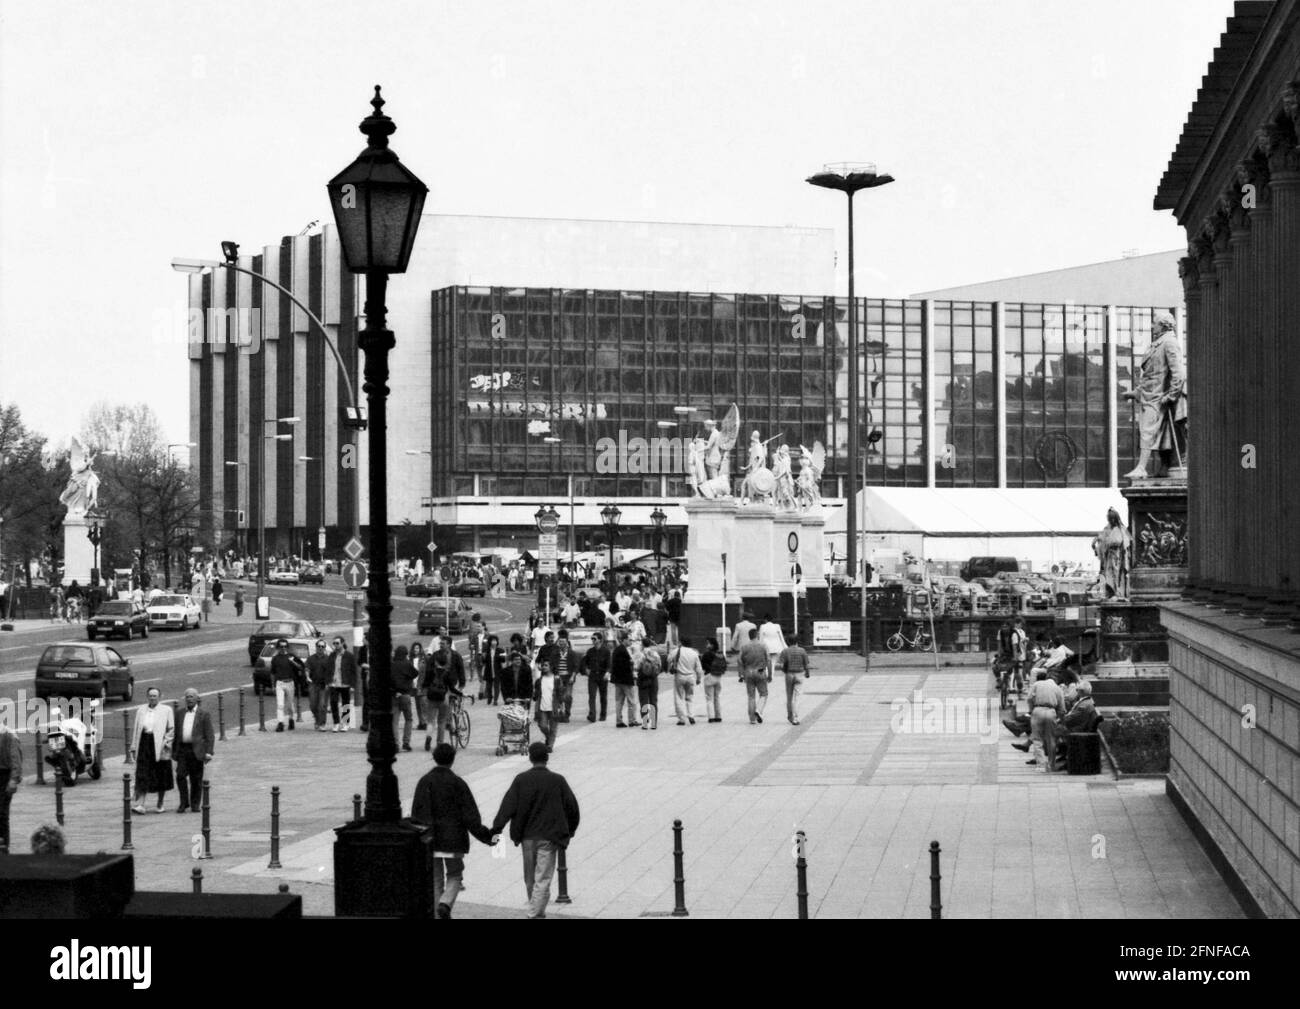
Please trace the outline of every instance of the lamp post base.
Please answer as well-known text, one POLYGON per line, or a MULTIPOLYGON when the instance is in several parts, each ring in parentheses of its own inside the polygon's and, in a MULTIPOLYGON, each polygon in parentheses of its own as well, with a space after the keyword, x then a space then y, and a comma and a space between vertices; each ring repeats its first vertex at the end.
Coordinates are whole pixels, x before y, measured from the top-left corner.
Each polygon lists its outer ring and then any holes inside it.
POLYGON ((354 822, 336 829, 334 854, 335 916, 340 917, 428 917, 431 888, 428 852, 420 829, 407 823, 354 822))

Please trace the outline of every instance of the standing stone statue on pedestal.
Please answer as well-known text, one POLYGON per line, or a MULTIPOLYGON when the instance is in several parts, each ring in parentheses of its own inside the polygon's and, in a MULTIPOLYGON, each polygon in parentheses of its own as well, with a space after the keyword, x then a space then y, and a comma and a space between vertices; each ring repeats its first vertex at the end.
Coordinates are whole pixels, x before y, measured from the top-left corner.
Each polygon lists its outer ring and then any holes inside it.
POLYGON ((1124 526, 1116 509, 1110 508, 1107 514, 1107 525, 1094 540, 1092 546, 1100 562, 1101 570, 1100 574, 1105 598, 1125 600, 1129 597, 1130 552, 1132 544, 1131 535, 1124 526))
POLYGON ((1149 472, 1152 452, 1159 452, 1166 471, 1176 465, 1180 475, 1185 466, 1186 444, 1187 404, 1182 356, 1173 315, 1162 311, 1155 314, 1152 326, 1152 344, 1140 362, 1135 390, 1124 393, 1124 398, 1136 401, 1140 409, 1140 456, 1136 467, 1124 476, 1129 479, 1146 479, 1159 474, 1149 472))
POLYGON ((739 433, 740 422, 738 408, 734 403, 719 426, 712 418, 704 421, 704 433, 692 439, 689 447, 688 482, 695 496, 710 498, 731 498, 730 457, 739 433))
POLYGON ((63 522, 64 548, 64 580, 69 583, 75 580, 81 584, 90 584, 95 561, 95 544, 87 536, 89 529, 98 522, 98 491, 100 479, 93 469, 94 456, 74 437, 71 446, 71 475, 59 501, 68 507, 63 522))
POLYGON ((75 436, 71 440, 71 475, 68 483, 60 497, 60 503, 67 505, 69 517, 84 518, 87 513, 97 508, 98 502, 98 490, 100 479, 93 469, 94 456, 88 453, 75 436))

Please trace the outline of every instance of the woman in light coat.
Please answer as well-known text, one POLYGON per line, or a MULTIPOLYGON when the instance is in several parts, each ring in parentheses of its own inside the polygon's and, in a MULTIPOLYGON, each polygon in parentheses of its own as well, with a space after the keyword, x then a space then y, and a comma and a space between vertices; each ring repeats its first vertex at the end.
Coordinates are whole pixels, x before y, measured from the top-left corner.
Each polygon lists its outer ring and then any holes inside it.
POLYGON ((133 729, 131 750, 136 769, 133 813, 142 814, 146 812, 144 798, 147 793, 156 792, 158 796, 157 805, 153 812, 163 813, 166 792, 174 788, 174 777, 171 763, 175 733, 174 714, 170 705, 160 705, 160 690, 151 687, 147 694, 147 703, 136 710, 133 729))

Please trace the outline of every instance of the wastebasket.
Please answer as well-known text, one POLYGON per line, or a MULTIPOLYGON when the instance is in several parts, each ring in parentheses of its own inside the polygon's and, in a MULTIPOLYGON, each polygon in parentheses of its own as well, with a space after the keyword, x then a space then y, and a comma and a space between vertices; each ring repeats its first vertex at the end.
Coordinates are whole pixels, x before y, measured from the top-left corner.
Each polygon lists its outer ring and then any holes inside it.
POLYGON ((1100 745, 1100 737, 1098 733, 1071 733, 1068 738, 1067 761, 1067 772, 1071 775, 1092 775, 1099 774, 1101 770, 1100 745))

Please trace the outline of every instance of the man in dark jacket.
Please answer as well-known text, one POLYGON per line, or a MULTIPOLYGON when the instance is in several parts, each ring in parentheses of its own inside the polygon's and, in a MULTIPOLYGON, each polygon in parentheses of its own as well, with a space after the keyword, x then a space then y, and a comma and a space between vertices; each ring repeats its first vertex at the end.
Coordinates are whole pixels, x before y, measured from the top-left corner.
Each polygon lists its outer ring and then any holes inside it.
MULTIPOLYGON (((466 683, 466 673, 463 660, 459 653, 452 649, 450 638, 444 635, 440 639, 439 648, 429 656, 422 685, 428 704, 430 721, 436 725, 437 743, 443 743, 445 735, 449 737, 452 729, 450 696, 452 692, 462 693, 466 683)), ((431 750, 434 728, 431 724, 427 729, 425 749, 431 750)))
POLYGON ((418 781, 413 798, 410 820, 428 827, 433 854, 434 890, 437 919, 450 919, 452 908, 463 884, 464 856, 468 851, 470 834, 485 844, 492 844, 492 834, 482 822, 478 808, 469 785, 452 771, 456 748, 449 743, 439 742, 432 752, 436 766, 418 781))
POLYGON ((529 747, 531 769, 516 776, 503 799, 491 829, 493 845, 498 844, 501 831, 509 822, 511 840, 522 848, 523 870, 529 903, 528 918, 544 918, 550 895, 551 881, 560 849, 567 847, 569 839, 576 833, 580 819, 578 802, 564 777, 547 768, 548 753, 546 743, 534 742, 529 747))
POLYGON ((615 686, 615 705, 616 727, 634 727, 640 725, 636 700, 636 675, 627 639, 628 635, 626 631, 619 631, 618 636, 618 645, 612 650, 610 666, 610 677, 615 686), (623 715, 625 706, 628 713, 626 723, 623 715))
POLYGON ((532 669, 523 653, 512 651, 507 655, 507 662, 501 678, 500 691, 503 702, 508 703, 517 702, 526 704, 531 701, 533 690, 532 669))
POLYGON ((393 733, 395 741, 398 736, 401 719, 405 718, 404 730, 401 747, 402 751, 412 751, 410 743, 414 718, 413 696, 416 684, 417 672, 408 658, 408 649, 404 646, 398 646, 394 652, 390 672, 393 695, 393 733))
POLYGON ((206 764, 212 760, 214 754, 215 736, 210 714, 200 707, 199 691, 191 687, 184 691, 185 710, 177 717, 175 733, 176 778, 180 801, 177 813, 201 812, 202 784, 206 764))
POLYGON ((330 671, 325 638, 317 638, 313 653, 308 657, 306 665, 309 684, 309 703, 316 730, 322 732, 327 731, 326 718, 326 707, 330 677, 330 671))
POLYGON ((297 682, 305 667, 303 661, 289 652, 287 639, 281 638, 276 641, 276 650, 271 660, 270 667, 271 677, 275 685, 277 708, 277 732, 284 732, 284 723, 287 717, 289 730, 295 729, 295 700, 297 689, 297 682))
POLYGON ((606 648, 603 635, 595 632, 592 637, 592 645, 583 658, 581 672, 588 677, 589 704, 587 719, 590 723, 597 720, 597 703, 599 703, 599 718, 604 721, 607 716, 608 688, 608 678, 610 667, 610 651, 606 648))

